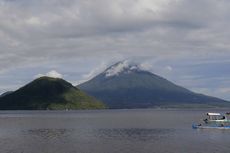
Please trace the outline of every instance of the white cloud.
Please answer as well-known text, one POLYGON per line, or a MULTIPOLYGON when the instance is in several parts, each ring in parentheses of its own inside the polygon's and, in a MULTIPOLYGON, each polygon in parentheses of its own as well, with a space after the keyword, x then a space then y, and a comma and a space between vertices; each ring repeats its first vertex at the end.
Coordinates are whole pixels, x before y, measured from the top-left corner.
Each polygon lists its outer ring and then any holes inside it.
POLYGON ((67 60, 70 58, 83 58, 92 57, 112 60, 116 56, 123 56, 127 58, 135 56, 158 57, 164 58, 170 55, 171 58, 185 56, 206 55, 221 52, 229 54, 229 32, 228 28, 229 22, 228 18, 230 7, 229 3, 225 1, 207 1, 171 0, 140 0, 136 1, 130 0, 119 0, 115 1, 99 0, 71 0, 67 1, 63 0, 55 0, 49 1, 45 0, 35 1, 20 0, 22 1, 2 1, 2 5, 0 5, 0 44, 1 48, 0 53, 3 58, 9 52, 16 56, 7 57, 0 62, 0 69, 6 69, 15 65, 10 61, 14 61, 18 65, 29 64, 31 61, 39 63, 41 58, 44 63, 51 59, 57 61, 62 59, 67 60))
POLYGON ((170 66, 167 66, 165 67, 167 71, 172 71, 174 69, 170 66))
POLYGON ((152 64, 148 62, 144 62, 140 64, 137 66, 141 69, 149 71, 150 70, 153 68, 152 64))
POLYGON ((46 76, 56 78, 62 78, 62 74, 61 74, 54 70, 51 71, 46 74, 46 76))
POLYGON ((108 65, 104 62, 102 62, 99 66, 91 70, 88 74, 84 74, 83 76, 83 80, 78 82, 78 84, 88 80, 94 77, 98 74, 105 70, 106 69, 108 65))
POLYGON ((62 78, 63 76, 63 75, 59 73, 55 70, 52 70, 50 71, 45 74, 38 74, 34 76, 34 78, 38 78, 41 77, 46 76, 54 78, 62 78))
POLYGON ((38 26, 47 24, 43 22, 42 22, 40 18, 36 17, 31 17, 25 20, 25 22, 29 25, 38 26))
POLYGON ((118 74, 124 70, 124 69, 129 67, 129 63, 126 59, 125 61, 119 63, 113 66, 107 70, 106 69, 105 76, 108 77, 115 76, 116 75, 120 75, 118 74))
POLYGON ((33 77, 35 79, 45 76, 44 74, 38 74, 33 77))
POLYGON ((217 89, 217 92, 223 94, 228 94, 229 96, 230 92, 230 88, 228 87, 225 87, 217 89))
MULTIPOLYGON (((218 65, 225 59, 229 59, 230 55, 230 47, 229 43, 230 37, 230 32, 229 28, 230 24, 229 16, 230 12, 230 3, 226 0, 219 1, 215 0, 119 0, 112 1, 104 0, 38 0, 0 0, 0 73, 14 72, 23 71, 24 78, 40 72, 40 70, 29 72, 28 69, 20 69, 35 65, 43 71, 49 69, 58 69, 66 72, 65 68, 61 69, 57 68, 58 63, 65 61, 71 75, 76 74, 84 79, 89 79, 100 71, 95 68, 87 74, 88 69, 84 66, 105 61, 108 63, 114 62, 115 57, 121 57, 128 59, 136 57, 141 58, 147 58, 151 59, 153 64, 144 63, 139 66, 146 70, 150 70, 167 78, 174 76, 173 80, 179 81, 178 72, 182 75, 196 75, 195 67, 191 70, 188 67, 179 69, 171 63, 185 64, 184 58, 194 64, 203 65, 205 59, 209 62, 210 59, 218 65), (70 61, 78 61, 83 60, 82 66, 70 61), (159 60, 162 60, 161 65, 154 64, 159 60), (193 70, 192 74, 186 74, 186 72, 193 70), (53 67, 49 67, 52 63, 53 67)), ((222 75, 228 76, 228 70, 218 74, 213 70, 209 70, 216 74, 215 77, 222 75)), ((118 68, 113 71, 115 75, 121 70, 118 68)), ((202 72, 209 73, 203 67, 202 72)), ((6 81, 0 80, 0 85, 6 81)), ((199 86, 199 83, 193 85, 199 86)), ((41 74, 37 76, 47 75, 41 74)), ((11 82, 9 78, 7 82, 11 82)), ((74 80, 73 75, 71 79, 74 80)))

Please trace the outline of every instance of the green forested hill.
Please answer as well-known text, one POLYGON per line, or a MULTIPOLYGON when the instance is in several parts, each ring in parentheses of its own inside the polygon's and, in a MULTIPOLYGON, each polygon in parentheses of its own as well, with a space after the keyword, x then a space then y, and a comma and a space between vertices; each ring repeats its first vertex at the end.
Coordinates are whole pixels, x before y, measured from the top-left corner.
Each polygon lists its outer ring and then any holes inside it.
POLYGON ((88 95, 72 85, 63 79, 46 77, 42 77, 35 80, 21 88, 15 91, 0 98, 0 110, 33 110, 56 109, 99 109, 106 108, 104 104, 98 100, 88 95))

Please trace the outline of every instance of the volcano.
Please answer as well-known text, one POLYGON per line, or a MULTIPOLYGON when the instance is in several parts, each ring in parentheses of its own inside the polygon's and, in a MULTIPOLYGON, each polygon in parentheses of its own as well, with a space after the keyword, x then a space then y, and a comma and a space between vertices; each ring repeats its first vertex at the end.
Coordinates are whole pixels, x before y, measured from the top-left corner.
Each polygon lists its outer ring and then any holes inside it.
POLYGON ((122 61, 115 64, 111 66, 101 73, 90 80, 77 86, 79 88, 89 94, 104 102, 109 108, 141 108, 164 107, 185 107, 189 106, 202 107, 210 107, 229 106, 230 103, 224 100, 218 98, 196 93, 193 92, 185 88, 175 84, 162 77, 145 70, 144 70, 139 66, 135 64, 130 64, 126 61, 122 61))

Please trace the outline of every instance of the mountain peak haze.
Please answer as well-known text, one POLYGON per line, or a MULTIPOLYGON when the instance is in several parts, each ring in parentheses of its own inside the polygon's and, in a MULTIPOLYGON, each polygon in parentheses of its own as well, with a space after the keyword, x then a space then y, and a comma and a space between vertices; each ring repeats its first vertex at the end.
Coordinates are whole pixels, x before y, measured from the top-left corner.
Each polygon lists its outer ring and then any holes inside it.
POLYGON ((108 107, 113 108, 145 108, 166 106, 173 105, 211 105, 215 105, 215 106, 223 104, 224 100, 217 98, 195 93, 185 88, 175 84, 160 76, 143 69, 138 64, 134 64, 130 62, 126 61, 122 61, 115 64, 109 67, 103 72, 90 80, 77 86, 79 88, 89 94, 104 102, 108 107))

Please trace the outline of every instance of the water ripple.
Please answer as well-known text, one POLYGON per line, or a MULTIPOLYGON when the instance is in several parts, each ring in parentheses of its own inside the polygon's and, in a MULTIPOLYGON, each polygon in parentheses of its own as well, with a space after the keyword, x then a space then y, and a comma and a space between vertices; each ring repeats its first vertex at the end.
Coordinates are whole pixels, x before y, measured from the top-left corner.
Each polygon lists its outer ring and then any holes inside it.
POLYGON ((153 141, 160 140, 167 137, 169 134, 173 132, 173 130, 171 129, 153 129, 135 128, 122 128, 118 129, 100 129, 96 132, 95 133, 97 134, 96 137, 99 137, 113 139, 120 139, 124 140, 124 139, 128 140, 145 141, 153 141))
POLYGON ((34 137, 41 138, 47 140, 49 140, 62 139, 70 136, 73 131, 73 129, 50 129, 46 128, 48 129, 30 129, 22 132, 26 135, 29 135, 34 137))

